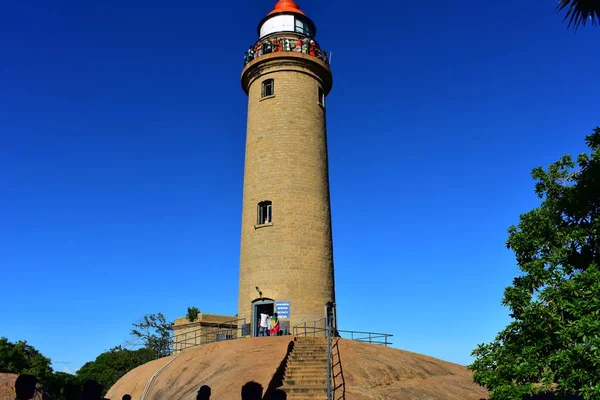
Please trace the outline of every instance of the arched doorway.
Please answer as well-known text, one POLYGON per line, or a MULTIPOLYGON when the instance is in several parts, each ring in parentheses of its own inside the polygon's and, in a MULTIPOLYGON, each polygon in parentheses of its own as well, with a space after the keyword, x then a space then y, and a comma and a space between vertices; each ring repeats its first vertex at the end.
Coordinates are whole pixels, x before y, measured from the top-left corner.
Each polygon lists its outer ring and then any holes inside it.
POLYGON ((252 301, 252 336, 256 337, 259 336, 260 318, 260 313, 265 313, 271 316, 274 314, 275 302, 273 299, 265 298, 259 298, 252 301))

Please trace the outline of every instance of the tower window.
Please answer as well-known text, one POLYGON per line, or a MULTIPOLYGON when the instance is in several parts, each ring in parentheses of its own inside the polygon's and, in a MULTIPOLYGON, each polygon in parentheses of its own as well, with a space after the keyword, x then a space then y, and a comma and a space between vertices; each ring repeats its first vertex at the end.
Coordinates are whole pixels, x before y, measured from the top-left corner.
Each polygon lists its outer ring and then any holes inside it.
POLYGON ((325 105, 325 97, 324 90, 320 87, 318 87, 318 103, 322 106, 324 107, 325 105))
POLYGON ((264 201, 259 203, 258 202, 257 215, 257 225, 261 225, 268 224, 272 223, 272 201, 264 201))
POLYGON ((274 80, 272 79, 268 79, 262 82, 262 98, 268 97, 274 95, 274 80))

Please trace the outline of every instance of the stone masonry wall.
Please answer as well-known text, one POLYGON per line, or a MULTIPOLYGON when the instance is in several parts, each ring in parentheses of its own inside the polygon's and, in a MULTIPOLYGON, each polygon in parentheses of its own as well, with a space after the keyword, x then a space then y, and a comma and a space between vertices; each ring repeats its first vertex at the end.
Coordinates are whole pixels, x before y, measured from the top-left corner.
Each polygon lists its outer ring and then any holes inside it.
POLYGON ((217 340, 217 334, 230 338, 235 338, 238 334, 238 327, 236 323, 228 324, 225 323, 238 319, 234 317, 200 313, 197 321, 191 322, 185 317, 176 319, 172 327, 174 336, 173 343, 173 351, 176 352, 189 348, 204 344, 213 342, 217 340))
POLYGON ((321 62, 312 57, 300 55, 291 60, 288 52, 285 58, 278 59, 276 54, 266 56, 271 60, 246 67, 245 76, 252 75, 248 81, 248 111, 241 244, 239 303, 238 316, 251 322, 253 302, 259 297, 254 287, 259 287, 264 297, 279 301, 290 301, 291 317, 289 326, 324 318, 324 306, 327 301, 335 301, 327 151, 326 118, 325 108, 319 104, 318 89, 322 86, 327 94, 331 85, 331 76, 320 76, 310 63, 321 62), (257 204, 266 200, 272 201, 272 225, 257 227, 257 204), (274 96, 261 98, 262 82, 267 79, 274 79, 274 96))

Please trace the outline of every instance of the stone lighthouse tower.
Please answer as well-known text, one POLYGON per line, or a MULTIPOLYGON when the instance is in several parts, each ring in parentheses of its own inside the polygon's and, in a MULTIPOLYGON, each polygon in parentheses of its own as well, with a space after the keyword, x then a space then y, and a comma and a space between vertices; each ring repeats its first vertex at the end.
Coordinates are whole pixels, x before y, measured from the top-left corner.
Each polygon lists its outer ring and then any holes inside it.
POLYGON ((333 258, 326 125, 326 108, 325 99, 332 87, 332 76, 327 57, 316 41, 316 26, 294 0, 279 0, 274 9, 258 25, 259 40, 248 50, 241 78, 242 87, 248 96, 248 113, 243 198, 238 316, 251 325, 251 334, 257 336, 260 314, 265 311, 271 315, 277 311, 283 328, 324 319, 326 303, 335 301, 333 258))

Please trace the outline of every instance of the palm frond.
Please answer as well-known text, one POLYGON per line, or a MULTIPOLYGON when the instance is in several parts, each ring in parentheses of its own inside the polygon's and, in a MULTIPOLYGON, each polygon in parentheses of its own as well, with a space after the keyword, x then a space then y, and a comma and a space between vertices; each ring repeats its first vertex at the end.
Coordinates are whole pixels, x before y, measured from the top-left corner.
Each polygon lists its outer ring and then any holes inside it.
POLYGON ((557 11, 567 10, 564 20, 569 20, 569 27, 573 26, 575 30, 581 25, 585 26, 589 21, 593 25, 598 25, 600 21, 600 0, 558 0, 557 11))

